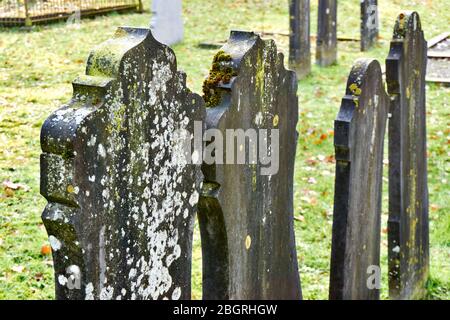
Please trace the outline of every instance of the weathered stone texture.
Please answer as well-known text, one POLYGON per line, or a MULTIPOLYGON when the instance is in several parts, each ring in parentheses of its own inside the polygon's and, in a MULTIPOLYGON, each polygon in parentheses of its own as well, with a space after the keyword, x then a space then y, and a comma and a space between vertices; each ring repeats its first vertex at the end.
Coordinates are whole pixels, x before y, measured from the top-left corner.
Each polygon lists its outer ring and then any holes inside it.
POLYGON ((70 102, 52 114, 44 123, 41 135, 41 192, 49 202, 42 217, 48 232, 53 251, 56 283, 56 298, 62 299, 190 299, 192 232, 199 194, 203 178, 199 165, 187 165, 184 150, 180 146, 177 130, 185 129, 192 132, 195 120, 204 119, 204 105, 200 96, 192 94, 186 87, 186 76, 176 70, 176 58, 171 49, 157 42, 147 29, 119 28, 113 38, 98 46, 91 54, 88 60, 86 74, 74 82, 74 95, 70 102))
POLYGON ((389 93, 393 99, 391 110, 392 116, 389 120, 389 220, 388 225, 389 291, 391 299, 415 299, 424 297, 429 268, 429 239, 426 135, 426 108, 425 81, 427 58, 427 46, 421 26, 420 19, 416 12, 404 12, 399 15, 395 27, 389 55, 386 61, 386 77, 389 93))
POLYGON ((354 65, 348 79, 346 93, 344 97, 337 117, 335 121, 335 137, 336 169, 331 264, 330 281, 330 299, 343 299, 347 300, 362 299, 379 299, 379 290, 368 286, 370 266, 380 267, 381 201, 382 183, 383 146, 389 103, 389 99, 384 90, 381 69, 377 60, 359 59, 354 65))
MULTIPOLYGON (((232 32, 229 40, 216 57, 211 71, 215 76, 210 76, 205 85, 205 91, 209 97, 206 125, 208 129, 216 128, 225 136, 227 129, 270 129, 266 141, 270 146, 274 138, 274 128, 279 130, 279 170, 271 174, 263 173, 268 167, 259 161, 255 164, 248 161, 250 154, 254 151, 242 144, 237 144, 235 149, 245 150, 247 161, 243 164, 204 164, 205 183, 199 205, 199 213, 203 253, 203 299, 300 299, 301 294, 293 225, 293 175, 297 137, 296 126, 298 118, 297 80, 294 72, 285 70, 283 63, 283 55, 278 52, 273 40, 262 41, 256 34, 243 32, 232 32), (218 74, 224 81, 214 81, 218 74)), ((258 142, 265 139, 259 134, 258 142)), ((270 150, 275 154, 278 150, 270 150)))

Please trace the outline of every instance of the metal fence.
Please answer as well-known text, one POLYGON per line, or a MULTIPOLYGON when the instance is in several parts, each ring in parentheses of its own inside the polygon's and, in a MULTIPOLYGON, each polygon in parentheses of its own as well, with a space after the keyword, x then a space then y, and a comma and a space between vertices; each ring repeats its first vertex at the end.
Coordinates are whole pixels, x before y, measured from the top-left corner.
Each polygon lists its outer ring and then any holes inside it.
POLYGON ((113 11, 130 10, 134 9, 138 11, 142 11, 142 0, 0 0, 0 26, 21 25, 30 26, 33 24, 47 22, 52 20, 65 19, 75 15, 80 17, 98 14, 113 11))

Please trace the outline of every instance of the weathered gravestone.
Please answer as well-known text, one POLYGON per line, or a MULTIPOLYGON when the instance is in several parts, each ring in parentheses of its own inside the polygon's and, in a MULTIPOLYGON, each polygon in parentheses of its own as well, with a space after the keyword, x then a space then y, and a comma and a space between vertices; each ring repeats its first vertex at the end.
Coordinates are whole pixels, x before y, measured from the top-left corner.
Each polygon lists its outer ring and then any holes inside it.
POLYGON ((361 36, 361 51, 366 51, 370 49, 376 42, 378 37, 379 31, 378 8, 377 0, 361 0, 360 6, 361 8, 361 36))
POLYGON ((337 0, 319 0, 318 15, 318 27, 316 49, 316 61, 319 66, 328 66, 336 62, 337 58, 337 0))
POLYGON ((389 216, 388 227, 389 291, 391 299, 415 299, 424 297, 429 267, 428 190, 427 185, 425 80, 427 57, 427 46, 421 26, 420 19, 416 12, 406 12, 400 14, 396 22, 394 33, 389 55, 386 62, 386 78, 389 92, 393 98, 391 110, 392 116, 389 120, 389 216))
POLYGON ((184 29, 182 13, 182 0, 152 0, 152 17, 150 25, 154 38, 160 42, 167 45, 172 45, 182 41, 184 34, 184 29))
POLYGON ((62 299, 190 299, 192 230, 202 179, 200 165, 186 164, 185 149, 179 147, 177 130, 193 130, 194 121, 205 118, 202 98, 189 92, 185 85, 186 75, 177 71, 175 54, 169 48, 157 42, 148 29, 119 28, 114 37, 96 48, 88 59, 86 74, 74 82, 74 95, 70 102, 52 114, 44 123, 41 136, 41 192, 49 202, 42 216, 53 251, 56 283, 56 298, 62 299))
POLYGON ((296 72, 298 79, 302 79, 310 73, 311 69, 310 34, 310 0, 292 0, 289 2, 290 6, 290 40, 289 63, 290 69, 296 72))
POLYGON ((379 294, 378 286, 380 262, 381 205, 383 148, 385 130, 389 103, 389 99, 384 89, 381 69, 377 60, 359 59, 353 67, 347 83, 346 93, 343 99, 335 124, 336 177, 335 182, 334 211, 332 237, 332 247, 330 281, 330 299, 379 299, 379 294))
POLYGON ((296 126, 298 119, 297 79, 295 73, 284 68, 282 54, 278 53, 275 43, 271 40, 263 41, 256 34, 233 31, 228 42, 215 57, 211 72, 204 85, 204 96, 207 106, 206 129, 216 129, 207 139, 215 141, 206 146, 203 170, 205 181, 199 204, 199 217, 202 239, 203 261, 203 299, 301 299, 301 293, 293 225, 293 175, 297 135, 296 126), (240 129, 243 139, 233 139, 240 129), (207 158, 215 159, 217 163, 206 163, 207 158), (227 135, 225 143, 218 143, 227 135))

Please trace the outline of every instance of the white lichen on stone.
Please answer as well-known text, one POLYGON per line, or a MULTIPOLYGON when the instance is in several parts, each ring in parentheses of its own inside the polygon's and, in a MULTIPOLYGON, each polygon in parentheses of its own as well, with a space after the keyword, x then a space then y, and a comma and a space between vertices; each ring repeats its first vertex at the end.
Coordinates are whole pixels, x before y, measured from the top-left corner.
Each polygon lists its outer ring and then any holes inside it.
POLYGON ((57 238, 52 235, 50 235, 49 238, 50 245, 53 251, 59 251, 57 250, 61 249, 61 243, 57 238))
MULTIPOLYGON (((76 108, 67 107, 56 113, 53 120, 56 125, 67 120, 83 125, 78 128, 84 138, 73 145, 79 150, 75 157, 77 167, 73 169, 60 157, 50 166, 55 169, 55 174, 50 174, 51 182, 59 190, 66 190, 68 185, 75 186, 70 194, 82 215, 81 232, 89 233, 89 238, 81 241, 80 252, 97 263, 96 277, 84 273, 85 290, 84 295, 86 299, 144 299, 181 298, 180 283, 174 283, 171 270, 181 257, 187 257, 188 253, 182 254, 183 242, 188 240, 180 238, 179 226, 189 232, 191 225, 179 222, 192 219, 192 214, 199 198, 198 190, 200 167, 187 167, 183 145, 179 143, 176 132, 187 131, 192 125, 192 95, 188 94, 182 74, 174 71, 175 58, 171 50, 156 46, 151 54, 147 49, 139 51, 139 59, 136 59, 136 53, 124 56, 117 78, 102 97, 98 112, 94 112, 91 103, 84 106, 81 101, 89 101, 89 94, 75 96, 73 100, 79 102, 76 108)), ((121 51, 141 41, 130 36, 121 38, 120 34, 113 41, 121 51)), ((109 59, 115 59, 115 46, 109 56, 102 52, 109 59)))
POLYGON ((182 288, 179 287, 175 288, 172 294, 172 300, 179 300, 181 295, 181 289, 182 288))
POLYGON ((67 278, 63 275, 59 275, 58 278, 58 283, 62 286, 66 286, 67 282, 67 278))

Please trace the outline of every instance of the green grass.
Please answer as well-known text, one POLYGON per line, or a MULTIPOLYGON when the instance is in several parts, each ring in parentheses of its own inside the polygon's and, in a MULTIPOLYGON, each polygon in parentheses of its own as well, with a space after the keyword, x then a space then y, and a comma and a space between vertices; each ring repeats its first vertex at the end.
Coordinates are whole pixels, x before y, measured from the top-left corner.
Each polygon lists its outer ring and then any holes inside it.
MULTIPOLYGON (((145 26, 149 24, 150 14, 112 14, 82 21, 79 28, 61 23, 26 30, 22 29, 0 29, 0 183, 5 180, 26 184, 31 190, 17 190, 12 196, 0 195, 0 299, 54 299, 53 271, 50 257, 40 255, 41 246, 47 244, 46 232, 39 217, 46 203, 39 193, 39 133, 42 123, 49 114, 70 98, 72 92, 71 81, 84 72, 85 62, 91 48, 109 38, 120 25, 145 26)), ((366 53, 359 52, 359 43, 339 42, 339 63, 329 68, 313 67, 311 76, 299 83, 300 115, 295 180, 295 217, 304 217, 295 222, 296 237, 303 292, 306 299, 326 299, 328 290, 334 177, 332 125, 345 90, 345 83, 353 62, 358 57, 375 57, 383 64, 388 52, 393 24, 401 8, 419 11, 427 39, 447 30, 450 13, 445 1, 394 1, 380 0, 381 40, 377 47, 366 53)), ((185 40, 174 47, 180 69, 187 72, 189 88, 200 93, 202 82, 206 76, 215 50, 198 49, 197 43, 226 40, 231 29, 288 32, 287 1, 240 0, 232 1, 191 0, 184 5, 185 40)), ((428 298, 433 299, 450 299, 450 253, 449 162, 450 121, 448 100, 450 89, 435 85, 428 85, 427 90, 431 252, 431 276, 428 287, 428 298)), ((343 0, 339 2, 338 30, 340 36, 359 37, 359 2, 343 0)), ((195 235, 193 279, 193 298, 201 299, 201 255, 198 231, 195 235)), ((387 239, 384 231, 382 237, 383 286, 382 297, 387 298, 387 239)), ((280 51, 287 52, 288 39, 284 36, 274 36, 280 51)), ((384 229, 387 219, 387 193, 385 180, 383 219, 384 229)), ((312 1, 312 34, 316 29, 316 2, 312 1)))

